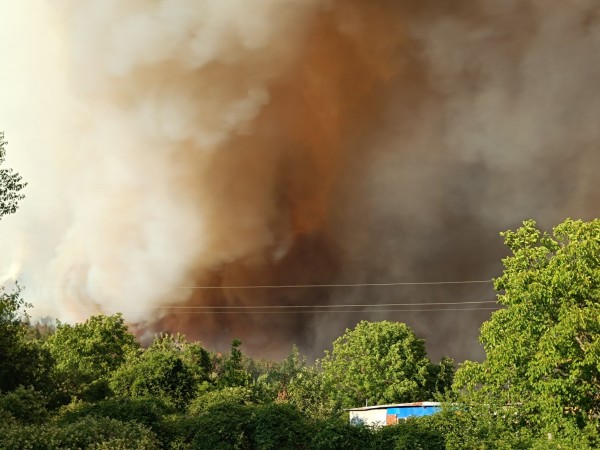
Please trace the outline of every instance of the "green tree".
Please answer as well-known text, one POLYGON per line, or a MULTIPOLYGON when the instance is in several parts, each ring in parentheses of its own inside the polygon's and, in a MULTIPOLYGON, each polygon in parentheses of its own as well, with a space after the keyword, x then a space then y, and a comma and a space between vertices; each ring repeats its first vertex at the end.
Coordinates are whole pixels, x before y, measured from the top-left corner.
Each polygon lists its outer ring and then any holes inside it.
POLYGON ((24 328, 21 319, 21 315, 24 314, 24 309, 27 305, 20 296, 21 290, 17 285, 17 289, 10 293, 6 292, 4 287, 0 287, 0 391, 6 391, 14 389, 18 384, 15 375, 16 369, 15 364, 16 356, 24 334, 24 328))
MULTIPOLYGON (((263 363, 262 371, 255 379, 254 387, 262 398, 266 401, 286 401, 288 397, 288 389, 290 384, 295 377, 306 369, 306 357, 300 355, 298 348, 293 346, 289 355, 282 361, 277 362, 263 363)), ((256 366, 255 364, 250 371, 251 373, 256 366)))
POLYGON ((99 315, 91 317, 83 323, 74 325, 64 324, 59 323, 55 333, 49 336, 44 345, 50 352, 56 363, 54 374, 59 390, 67 401, 71 395, 87 400, 95 400, 103 398, 109 395, 108 382, 110 374, 118 368, 125 360, 126 355, 139 347, 134 335, 130 333, 120 313, 112 316, 99 315))
MULTIPOLYGON (((22 181, 22 177, 11 169, 0 169, 0 219, 5 215, 15 213, 18 206, 18 202, 25 197, 19 193, 26 185, 26 183, 22 181)), ((5 148, 6 142, 4 139, 4 133, 0 131, 0 165, 4 162, 5 156, 5 148)))
POLYGON ((232 341, 230 353, 224 360, 222 364, 222 369, 217 381, 217 386, 220 388, 224 387, 243 386, 248 386, 252 380, 252 375, 244 368, 244 356, 240 348, 242 343, 239 339, 235 339, 232 341))
POLYGON ((32 388, 19 387, 11 392, 0 396, 0 410, 7 412, 18 421, 25 424, 38 424, 44 422, 47 417, 48 412, 46 408, 47 400, 45 396, 40 392, 36 391, 32 388))
POLYGON ((537 432, 547 448, 560 440, 576 448, 585 448, 600 445, 598 438, 600 410, 600 220, 585 222, 567 219, 549 234, 538 229, 534 221, 527 221, 516 231, 501 233, 513 254, 502 260, 505 268, 503 275, 495 280, 495 288, 499 291, 498 302, 506 307, 492 314, 491 319, 482 326, 480 339, 486 352, 486 359, 483 363, 465 362, 456 374, 455 388, 464 392, 466 403, 496 405, 496 414, 502 415, 509 411, 514 430, 526 427, 537 432))
POLYGON ((11 292, 6 292, 5 288, 0 286, 0 392, 6 392, 14 390, 19 386, 32 386, 39 390, 49 388, 49 375, 52 365, 52 359, 47 351, 39 346, 39 342, 31 338, 28 327, 23 320, 27 318, 26 309, 29 305, 21 297, 22 289, 18 286, 11 292))
POLYGON ((204 350, 197 344, 187 344, 182 336, 161 335, 145 350, 139 349, 128 354, 126 362, 115 371, 111 378, 110 385, 114 392, 121 396, 137 398, 155 397, 178 409, 184 409, 195 396, 198 390, 199 383, 207 379, 206 368, 201 361, 205 359, 204 350))
POLYGON ((343 412, 343 408, 340 400, 336 396, 332 384, 323 373, 320 365, 320 361, 316 361, 314 365, 306 367, 296 374, 290 381, 286 389, 287 395, 287 401, 300 410, 305 416, 315 420, 326 420, 333 417, 337 418, 343 416, 344 421, 347 421, 347 413, 343 412))
MULTIPOLYGON (((22 291, 18 285, 12 293, 6 292, 4 287, 0 287, 0 392, 13 390, 20 385, 38 385, 46 381, 45 376, 47 372, 49 360, 48 355, 39 349, 39 347, 25 337, 27 328, 21 319, 28 318, 24 310, 29 305, 24 302, 20 295, 22 291)), ((5 215, 14 213, 17 209, 18 202, 25 197, 19 193, 26 185, 19 174, 14 172, 10 169, 0 169, 0 219, 5 215)), ((0 165, 5 161, 5 146, 4 133, 0 131, 0 165)))
POLYGON ((188 342, 183 334, 170 335, 172 334, 162 333, 155 338, 149 349, 153 351, 175 354, 180 358, 192 373, 196 383, 200 384, 209 380, 212 367, 212 363, 210 353, 198 342, 188 342))
POLYGON ((367 400, 370 404, 430 400, 436 392, 432 391, 433 386, 443 392, 446 388, 450 378, 445 372, 450 369, 447 358, 443 363, 443 369, 435 368, 427 356, 424 340, 417 338, 413 331, 404 323, 384 321, 378 322, 361 321, 353 330, 348 330, 333 343, 333 351, 327 353, 322 362, 324 374, 345 407, 363 406, 367 400))

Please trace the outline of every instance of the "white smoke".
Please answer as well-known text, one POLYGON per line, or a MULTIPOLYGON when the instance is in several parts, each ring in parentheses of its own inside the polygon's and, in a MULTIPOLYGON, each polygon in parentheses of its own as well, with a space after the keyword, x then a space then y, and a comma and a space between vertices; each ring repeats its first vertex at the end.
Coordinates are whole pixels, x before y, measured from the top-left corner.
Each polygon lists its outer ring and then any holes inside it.
MULTIPOLYGON (((18 43, 9 53, 1 82, 4 99, 2 124, 10 141, 8 165, 15 166, 30 183, 20 214, 3 221, 2 259, 7 276, 15 276, 16 264, 40 315, 53 314, 79 319, 93 312, 125 311, 129 319, 139 320, 160 303, 184 300, 190 293, 178 287, 192 285, 197 266, 214 266, 274 243, 268 217, 244 216, 244 207, 225 215, 233 223, 219 224, 204 207, 213 188, 202 184, 216 151, 234 151, 222 148, 236 135, 252 133, 252 121, 269 101, 269 82, 290 65, 315 1, 203 1, 189 0, 137 1, 99 0, 47 2, 30 0, 9 6, 2 25, 3 49, 18 43), (227 240, 211 239, 208 228, 230 226, 227 240)), ((248 207, 261 199, 251 198, 261 192, 247 194, 248 207)))

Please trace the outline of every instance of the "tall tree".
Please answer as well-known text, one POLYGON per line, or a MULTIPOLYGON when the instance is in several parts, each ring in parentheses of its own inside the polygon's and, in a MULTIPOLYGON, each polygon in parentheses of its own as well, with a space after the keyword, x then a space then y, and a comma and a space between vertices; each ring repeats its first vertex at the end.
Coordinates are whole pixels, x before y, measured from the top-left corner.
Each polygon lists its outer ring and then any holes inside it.
POLYGON ((32 386, 38 389, 49 389, 49 373, 52 366, 52 360, 48 352, 40 346, 38 341, 31 339, 28 327, 22 320, 27 317, 25 309, 29 306, 21 296, 21 289, 18 285, 12 292, 6 292, 5 287, 0 287, 0 392, 12 391, 19 386, 32 386))
POLYGON ((431 388, 437 386, 443 392, 452 380, 447 371, 452 368, 451 360, 444 358, 443 369, 437 369, 427 356, 424 340, 417 337, 405 323, 384 321, 378 322, 361 321, 353 330, 348 330, 333 343, 333 350, 321 361, 325 377, 339 396, 344 406, 350 407, 362 405, 367 401, 372 404, 381 403, 419 401, 432 399, 434 394, 431 388))
POLYGON ((127 354, 139 347, 134 335, 129 332, 120 313, 112 316, 99 315, 91 317, 84 322, 76 325, 58 324, 56 332, 50 336, 44 344, 56 361, 55 376, 60 388, 67 397, 73 395, 90 400, 102 398, 108 394, 108 376, 123 363, 127 354))
MULTIPOLYGON (((50 365, 49 355, 39 347, 36 342, 26 338, 27 328, 22 319, 27 317, 25 309, 29 305, 21 298, 21 288, 17 285, 16 289, 11 292, 7 292, 4 287, 0 287, 0 392, 12 390, 21 385, 41 387, 47 380, 46 376, 50 365)), ((19 174, 10 169, 0 169, 0 219, 5 215, 14 213, 17 209, 19 200, 25 198, 20 192, 26 185, 19 174)), ((0 131, 0 165, 5 161, 5 146, 4 133, 0 131)))
MULTIPOLYGON (((314 365, 302 368, 290 381, 286 388, 287 396, 287 401, 293 405, 298 409, 307 417, 314 420, 325 420, 334 417, 338 417, 343 413, 341 400, 334 395, 335 393, 332 383, 323 373, 321 369, 320 361, 317 360, 314 365)), ((342 418, 346 421, 346 414, 344 413, 342 418)))
POLYGON ((501 292, 497 301, 506 308, 494 313, 489 321, 482 326, 480 338, 488 358, 482 363, 467 362, 457 371, 455 387, 463 390, 473 403, 499 405, 503 408, 512 408, 513 419, 539 431, 540 435, 554 437, 572 435, 578 440, 582 429, 597 437, 600 413, 600 219, 586 222, 569 219, 554 228, 552 234, 540 231, 534 221, 526 221, 519 230, 501 233, 513 254, 503 260, 505 269, 503 275, 495 280, 495 288, 501 292))
POLYGON ((197 343, 187 343, 182 335, 173 336, 164 334, 157 337, 147 349, 139 349, 128 354, 125 363, 112 375, 110 385, 114 392, 120 396, 137 398, 142 397, 155 397, 176 408, 185 408, 196 394, 200 383, 207 380, 210 367, 210 361, 208 353, 197 343))
MULTIPOLYGON (((5 215, 14 213, 17 209, 19 201, 25 197, 20 192, 26 185, 26 183, 22 181, 22 177, 11 169, 0 169, 0 219, 5 215)), ((0 131, 0 165, 4 162, 5 156, 5 146, 7 142, 4 139, 4 133, 0 131)))
POLYGON ((259 382, 267 386, 271 387, 273 398, 283 401, 288 398, 288 389, 293 379, 306 370, 306 357, 300 355, 299 349, 294 345, 291 350, 290 354, 283 361, 272 364, 268 372, 259 378, 259 382))
POLYGON ((245 386, 249 385, 252 380, 252 375, 244 368, 244 356, 240 348, 243 343, 238 339, 233 339, 231 346, 230 354, 223 359, 222 372, 217 381, 217 386, 220 387, 245 386))

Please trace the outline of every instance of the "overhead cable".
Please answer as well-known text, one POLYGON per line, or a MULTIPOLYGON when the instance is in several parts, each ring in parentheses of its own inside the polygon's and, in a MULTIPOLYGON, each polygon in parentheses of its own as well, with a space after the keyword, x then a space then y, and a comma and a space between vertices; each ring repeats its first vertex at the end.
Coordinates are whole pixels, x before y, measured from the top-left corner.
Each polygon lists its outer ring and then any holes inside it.
POLYGON ((378 283, 358 283, 336 284, 301 284, 279 285, 240 285, 218 286, 177 286, 176 289, 279 289, 302 288, 325 288, 348 287, 375 287, 398 286, 429 285, 471 284, 491 283, 494 281, 490 279, 488 280, 475 280, 453 281, 441 281, 419 282, 400 282, 378 283))
POLYGON ((405 306, 433 306, 452 305, 475 304, 496 303, 496 300, 485 300, 481 301, 470 301, 448 302, 419 302, 407 303, 355 304, 338 304, 316 305, 242 305, 238 306, 226 305, 213 305, 191 306, 164 306, 158 307, 155 309, 184 310, 211 309, 272 309, 317 308, 325 308, 378 307, 405 306))

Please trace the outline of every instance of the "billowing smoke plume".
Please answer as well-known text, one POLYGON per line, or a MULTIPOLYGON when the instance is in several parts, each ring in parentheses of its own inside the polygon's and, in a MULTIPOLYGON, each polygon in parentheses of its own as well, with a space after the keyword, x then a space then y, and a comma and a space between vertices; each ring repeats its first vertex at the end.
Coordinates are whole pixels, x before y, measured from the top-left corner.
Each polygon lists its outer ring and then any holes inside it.
POLYGON ((239 336, 254 353, 281 354, 294 342, 316 352, 361 318, 404 320, 426 338, 434 357, 446 352, 458 358, 478 357, 477 330, 490 311, 420 312, 357 314, 203 314, 181 307, 215 305, 305 305, 483 300, 494 299, 489 285, 456 285, 377 288, 287 289, 192 289, 196 286, 270 285, 489 279, 499 273, 503 247, 497 233, 532 216, 548 227, 568 216, 587 218, 597 215, 600 190, 594 176, 600 164, 600 93, 595 86, 600 78, 600 7, 592 0, 548 4, 544 1, 324 0, 131 0, 15 1, 2 16, 2 49, 6 48, 0 90, 3 101, 0 125, 9 141, 7 164, 20 171, 29 184, 20 213, 2 221, 0 273, 21 279, 36 313, 76 321, 95 313, 121 312, 141 330, 183 332, 210 345, 222 345, 239 336))

